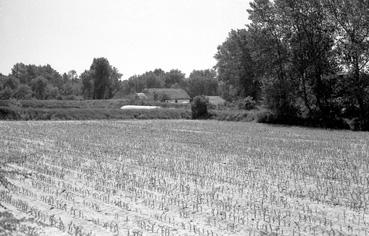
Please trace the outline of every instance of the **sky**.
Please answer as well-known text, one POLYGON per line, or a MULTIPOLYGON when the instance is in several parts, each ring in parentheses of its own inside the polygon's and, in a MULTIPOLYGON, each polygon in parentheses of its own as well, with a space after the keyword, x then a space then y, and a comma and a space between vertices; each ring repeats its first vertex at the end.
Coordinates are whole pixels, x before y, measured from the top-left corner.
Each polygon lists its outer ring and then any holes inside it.
POLYGON ((249 0, 0 0, 0 73, 9 74, 14 64, 20 62, 27 64, 45 65, 49 64, 60 73, 68 72, 74 68, 79 74, 90 67, 93 58, 104 57, 123 74, 123 79, 127 79, 131 76, 159 68, 168 71, 172 69, 179 69, 187 75, 194 69, 210 69, 216 64, 214 57, 217 51, 217 46, 224 42, 230 30, 244 28, 248 21, 248 16, 246 10, 249 6, 249 0))

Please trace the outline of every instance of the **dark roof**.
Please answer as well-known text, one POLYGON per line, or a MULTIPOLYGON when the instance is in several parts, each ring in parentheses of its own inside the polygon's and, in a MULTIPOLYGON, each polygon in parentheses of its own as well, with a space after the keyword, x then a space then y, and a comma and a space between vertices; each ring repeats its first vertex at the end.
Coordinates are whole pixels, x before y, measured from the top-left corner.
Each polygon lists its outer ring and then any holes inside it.
POLYGON ((206 98, 208 98, 210 104, 215 105, 224 105, 226 101, 222 98, 219 96, 206 96, 206 98))
POLYGON ((185 100, 190 99, 190 97, 187 93, 187 92, 182 89, 161 88, 160 88, 152 88, 148 89, 145 89, 143 92, 149 97, 153 98, 155 93, 156 94, 159 96, 161 96, 165 95, 170 100, 185 100))

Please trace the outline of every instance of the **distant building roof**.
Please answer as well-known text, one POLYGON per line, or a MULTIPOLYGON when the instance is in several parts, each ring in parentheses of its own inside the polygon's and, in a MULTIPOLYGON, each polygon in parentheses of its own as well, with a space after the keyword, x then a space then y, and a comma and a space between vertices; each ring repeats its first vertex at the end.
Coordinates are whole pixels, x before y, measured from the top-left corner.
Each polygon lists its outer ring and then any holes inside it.
POLYGON ((141 99, 147 99, 147 95, 146 97, 145 93, 136 93, 137 97, 141 99))
POLYGON ((224 105, 226 101, 223 98, 219 96, 206 96, 206 98, 208 98, 210 104, 215 105, 224 105))
POLYGON ((161 88, 149 88, 151 89, 146 89, 143 91, 146 95, 147 96, 151 98, 154 98, 154 95, 157 94, 157 96, 165 96, 170 100, 189 100, 190 98, 190 97, 187 93, 187 92, 182 89, 161 88))

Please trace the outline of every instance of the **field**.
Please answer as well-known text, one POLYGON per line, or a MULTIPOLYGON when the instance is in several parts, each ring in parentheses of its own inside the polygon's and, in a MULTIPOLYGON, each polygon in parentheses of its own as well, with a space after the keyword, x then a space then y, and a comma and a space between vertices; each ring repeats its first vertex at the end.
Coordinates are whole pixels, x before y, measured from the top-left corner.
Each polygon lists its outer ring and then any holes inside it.
POLYGON ((0 170, 7 173, 9 184, 0 188, 0 236, 12 232, 16 235, 122 235, 126 236, 155 235, 165 236, 176 235, 196 235, 213 236, 236 235, 369 235, 369 133, 271 126, 259 124, 211 121, 144 121, 36 121, 0 122, 0 142, 2 163, 8 160, 15 161, 0 170))

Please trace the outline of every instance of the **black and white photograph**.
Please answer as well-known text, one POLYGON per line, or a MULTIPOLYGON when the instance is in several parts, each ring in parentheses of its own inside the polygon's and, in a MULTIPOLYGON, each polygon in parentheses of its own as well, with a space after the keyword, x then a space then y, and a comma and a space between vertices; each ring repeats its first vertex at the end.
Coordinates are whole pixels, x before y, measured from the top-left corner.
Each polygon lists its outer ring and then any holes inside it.
POLYGON ((0 0, 0 236, 369 236, 369 1, 365 0, 0 0))

